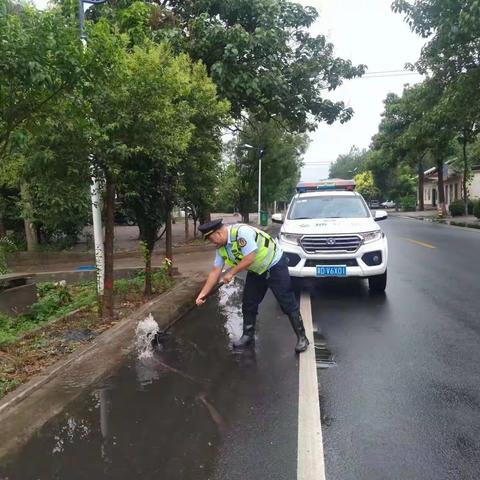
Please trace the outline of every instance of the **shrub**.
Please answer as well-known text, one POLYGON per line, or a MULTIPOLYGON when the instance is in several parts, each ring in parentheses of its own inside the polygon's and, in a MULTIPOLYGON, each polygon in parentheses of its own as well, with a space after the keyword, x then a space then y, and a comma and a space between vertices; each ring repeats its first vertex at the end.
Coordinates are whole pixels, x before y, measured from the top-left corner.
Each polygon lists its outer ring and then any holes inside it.
MULTIPOLYGON (((456 200, 449 205, 450 213, 453 216, 459 216, 464 214, 464 209, 465 209, 463 200, 459 199, 460 200, 456 200)), ((468 210, 467 210, 469 215, 473 214, 475 202, 471 200, 468 200, 468 207, 467 205, 468 210)))
POLYGON ((470 199, 468 201, 468 214, 470 215, 474 214, 473 213, 475 202, 470 199))
POLYGON ((4 274, 8 272, 7 257, 8 253, 16 251, 17 249, 15 242, 11 238, 7 236, 0 237, 0 274, 4 274))
POLYGON ((413 196, 409 195, 409 196, 402 197, 400 200, 401 208, 405 211, 415 211, 416 207, 416 200, 415 196, 413 196))
POLYGON ((474 216, 479 219, 480 219, 480 199, 474 202, 473 211, 474 216))
POLYGON ((457 200, 449 204, 449 206, 450 214, 455 217, 456 216, 460 216, 464 214, 464 202, 461 200, 457 200))

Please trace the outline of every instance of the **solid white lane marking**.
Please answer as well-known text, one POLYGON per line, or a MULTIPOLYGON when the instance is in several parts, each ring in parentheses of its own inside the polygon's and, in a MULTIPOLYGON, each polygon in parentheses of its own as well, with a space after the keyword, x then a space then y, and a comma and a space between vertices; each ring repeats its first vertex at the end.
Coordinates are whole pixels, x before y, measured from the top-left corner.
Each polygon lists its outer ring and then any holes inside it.
POLYGON ((318 388, 318 383, 313 336, 313 329, 310 296, 309 292, 302 292, 300 299, 300 309, 306 332, 310 345, 306 352, 300 354, 299 365, 299 401, 298 434, 297 480, 325 480, 325 470, 318 388))

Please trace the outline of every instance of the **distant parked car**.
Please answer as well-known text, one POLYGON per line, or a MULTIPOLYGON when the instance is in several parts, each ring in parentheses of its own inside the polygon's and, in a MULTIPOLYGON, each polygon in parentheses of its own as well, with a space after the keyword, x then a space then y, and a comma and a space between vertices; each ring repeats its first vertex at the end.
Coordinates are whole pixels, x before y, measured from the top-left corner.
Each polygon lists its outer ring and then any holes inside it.
POLYGON ((393 200, 389 200, 384 202, 380 205, 383 206, 385 208, 394 208, 396 204, 393 200))
POLYGON ((370 208, 379 208, 380 206, 380 202, 377 200, 370 200, 369 205, 370 208))
POLYGON ((118 210, 116 210, 115 213, 114 221, 116 225, 129 226, 133 226, 136 224, 135 220, 128 216, 128 214, 122 209, 118 210))

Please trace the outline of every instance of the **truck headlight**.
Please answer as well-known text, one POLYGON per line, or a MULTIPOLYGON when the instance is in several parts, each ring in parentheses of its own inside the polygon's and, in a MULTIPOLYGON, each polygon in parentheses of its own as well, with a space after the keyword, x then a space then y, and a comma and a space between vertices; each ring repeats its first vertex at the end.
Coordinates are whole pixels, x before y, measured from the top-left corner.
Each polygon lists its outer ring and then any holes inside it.
POLYGON ((361 233, 362 238, 363 236, 363 243, 370 243, 381 239, 384 235, 382 231, 380 230, 375 230, 377 231, 361 233))
POLYGON ((301 236, 302 235, 296 234, 284 233, 280 233, 280 239, 285 242, 290 244, 297 245, 299 244, 299 240, 301 236))

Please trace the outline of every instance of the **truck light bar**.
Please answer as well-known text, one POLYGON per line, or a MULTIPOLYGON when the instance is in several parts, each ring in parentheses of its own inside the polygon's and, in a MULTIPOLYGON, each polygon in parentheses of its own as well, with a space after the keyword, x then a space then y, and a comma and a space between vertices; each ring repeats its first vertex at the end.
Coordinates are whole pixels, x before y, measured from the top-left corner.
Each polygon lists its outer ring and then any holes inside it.
POLYGON ((302 182, 298 183, 296 189, 298 193, 302 193, 314 191, 337 190, 341 190, 354 191, 356 185, 354 180, 334 179, 324 180, 317 182, 302 182))

